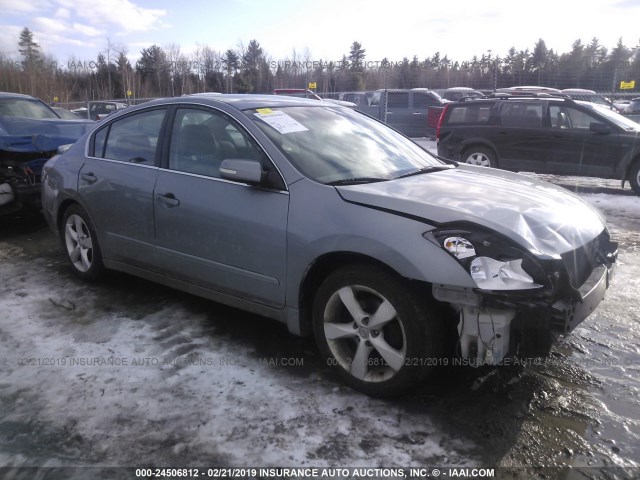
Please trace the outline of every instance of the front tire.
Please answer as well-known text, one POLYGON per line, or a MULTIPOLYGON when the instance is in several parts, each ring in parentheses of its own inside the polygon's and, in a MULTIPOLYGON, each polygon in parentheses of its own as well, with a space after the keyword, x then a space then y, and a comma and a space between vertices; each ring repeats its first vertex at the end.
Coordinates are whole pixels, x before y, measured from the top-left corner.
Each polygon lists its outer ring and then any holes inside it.
POLYGON ((313 323, 316 342, 327 362, 345 383, 357 390, 372 396, 387 397, 401 394, 417 386, 434 368, 439 362, 443 336, 440 322, 430 316, 425 299, 418 298, 417 293, 408 282, 378 268, 361 265, 343 267, 329 275, 317 291, 313 307, 313 323))
POLYGON ((632 165, 629 176, 629 180, 631 187, 637 195, 640 195, 640 160, 638 160, 632 165))
POLYGON ((463 162, 469 164, 480 166, 491 167, 495 168, 497 165, 495 154, 490 149, 483 147, 473 147, 466 150, 463 155, 463 162))
POLYGON ((62 234, 62 240, 74 273, 81 278, 85 280, 97 280, 104 272, 104 267, 100 248, 98 242, 97 236, 87 213, 78 205, 72 205, 65 211, 62 225, 63 229, 62 234))

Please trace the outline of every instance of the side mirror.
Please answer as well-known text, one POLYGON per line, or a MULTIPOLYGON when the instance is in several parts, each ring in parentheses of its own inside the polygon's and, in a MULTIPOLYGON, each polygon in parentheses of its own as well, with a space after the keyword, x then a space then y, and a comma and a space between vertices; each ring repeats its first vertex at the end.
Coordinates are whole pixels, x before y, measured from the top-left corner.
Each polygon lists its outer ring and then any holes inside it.
POLYGON ((229 180, 251 184, 259 184, 263 181, 265 174, 262 169, 260 162, 254 160, 236 159, 224 159, 219 169, 221 178, 229 180))
POLYGON ((611 131, 610 127, 605 124, 597 122, 591 122, 589 126, 589 130, 597 134, 607 134, 611 133, 611 131))

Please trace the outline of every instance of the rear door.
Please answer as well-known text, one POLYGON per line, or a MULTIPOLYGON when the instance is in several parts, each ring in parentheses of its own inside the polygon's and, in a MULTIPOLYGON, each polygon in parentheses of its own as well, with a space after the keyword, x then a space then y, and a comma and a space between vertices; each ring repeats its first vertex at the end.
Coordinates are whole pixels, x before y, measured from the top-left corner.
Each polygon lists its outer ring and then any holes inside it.
POLYGON ((108 124, 96 132, 90 145, 88 158, 79 173, 78 190, 85 207, 96 225, 105 259, 123 261, 145 268, 154 267, 154 240, 153 191, 158 171, 157 163, 159 142, 167 113, 166 108, 155 108, 126 116, 108 124))
POLYGON ((274 307, 283 307, 285 299, 286 239, 289 196, 277 171, 267 156, 240 124, 222 112, 209 108, 177 107, 171 131, 167 160, 158 173, 154 195, 156 234, 156 251, 163 270, 174 278, 206 288, 274 307), (261 188, 220 178, 220 163, 227 158, 258 160, 273 179, 269 187, 261 188))
POLYGON ((519 170, 537 172, 544 172, 546 155, 545 136, 549 131, 543 127, 544 102, 526 102, 506 100, 499 104, 501 108, 499 116, 500 126, 496 129, 496 133, 492 140, 498 151, 500 168, 518 171, 519 170))
MULTIPOLYGON (((412 112, 410 105, 410 92, 406 91, 387 91, 386 118, 386 123, 406 135, 410 136, 414 123, 412 112)), ((381 120, 385 122, 384 113, 384 103, 381 107, 382 116, 381 120)), ((381 95, 381 101, 384 101, 384 95, 381 95)))
MULTIPOLYGON (((435 134, 435 129, 437 125, 437 116, 435 123, 429 124, 429 114, 430 110, 435 113, 441 111, 441 108, 434 111, 433 108, 440 107, 440 103, 434 99, 431 95, 426 92, 421 92, 415 91, 411 93, 411 119, 408 136, 413 137, 423 137, 435 134), (431 128, 430 132, 427 128, 431 128)), ((433 120, 434 115, 430 116, 433 120)))
POLYGON ((468 145, 478 145, 484 142, 494 145, 497 128, 495 114, 495 102, 491 101, 473 102, 473 101, 449 104, 445 118, 443 118, 437 145, 438 149, 438 154, 446 158, 461 160, 461 157, 468 145))

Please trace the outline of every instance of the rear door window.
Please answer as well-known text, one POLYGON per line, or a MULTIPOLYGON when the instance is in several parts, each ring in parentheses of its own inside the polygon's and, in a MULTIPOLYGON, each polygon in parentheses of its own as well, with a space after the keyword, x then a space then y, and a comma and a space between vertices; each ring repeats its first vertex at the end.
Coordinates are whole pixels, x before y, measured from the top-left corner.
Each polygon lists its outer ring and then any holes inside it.
POLYGON ((388 108, 409 108, 409 92, 388 92, 387 105, 388 108))
POLYGON ((97 131, 94 137, 94 156, 96 157, 140 164, 153 165, 155 161, 157 146, 166 113, 166 109, 154 109, 154 110, 137 113, 117 120, 97 131))
POLYGON ((530 128, 538 128, 542 127, 542 121, 543 105, 540 103, 514 102, 506 101, 502 104, 501 115, 501 124, 504 126, 508 126, 530 128))
POLYGON ((413 109, 426 109, 431 106, 437 103, 431 96, 426 93, 414 92, 413 97, 413 109))

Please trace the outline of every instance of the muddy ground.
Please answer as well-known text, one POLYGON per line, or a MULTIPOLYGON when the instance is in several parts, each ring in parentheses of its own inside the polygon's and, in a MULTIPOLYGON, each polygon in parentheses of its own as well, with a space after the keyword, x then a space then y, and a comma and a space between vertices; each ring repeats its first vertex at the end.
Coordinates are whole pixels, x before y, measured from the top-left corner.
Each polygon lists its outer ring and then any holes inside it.
MULTIPOLYGON (((134 478, 132 471, 115 471, 111 467, 311 466, 354 467, 466 466, 495 467, 498 478, 640 478, 640 200, 614 182, 580 182, 579 194, 604 211, 621 249, 618 273, 601 307, 569 336, 541 364, 488 370, 444 367, 433 380, 409 396, 394 400, 371 399, 340 385, 320 358, 311 339, 292 337, 281 324, 115 272, 99 284, 85 284, 72 275, 60 245, 39 215, 3 220, 0 229, 0 461, 1 475, 17 478, 80 478, 58 470, 28 470, 23 467, 101 467, 90 474, 94 478, 134 478)), ((576 179, 550 177, 552 181, 576 190, 576 179)))

